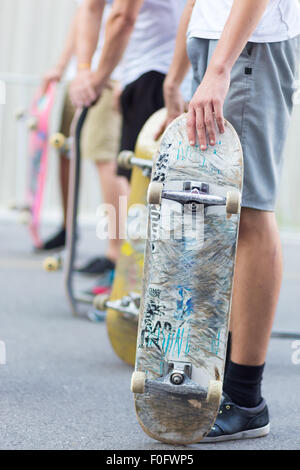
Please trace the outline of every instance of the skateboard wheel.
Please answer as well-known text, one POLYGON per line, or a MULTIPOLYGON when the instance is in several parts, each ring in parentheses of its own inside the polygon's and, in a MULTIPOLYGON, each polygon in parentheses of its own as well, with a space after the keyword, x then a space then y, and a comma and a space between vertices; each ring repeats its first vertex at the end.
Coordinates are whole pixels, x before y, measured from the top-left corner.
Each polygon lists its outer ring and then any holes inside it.
POLYGON ((132 166, 131 161, 132 157, 134 157, 134 153, 132 151, 128 151, 127 150, 120 152, 120 154, 118 156, 118 160, 117 158, 118 164, 119 166, 125 169, 131 169, 132 166))
POLYGON ((30 223, 31 215, 29 211, 25 210, 21 212, 19 217, 19 221, 21 224, 28 225, 30 223))
POLYGON ((163 185, 162 183, 152 182, 149 185, 148 189, 147 200, 148 204, 161 204, 161 199, 162 195, 163 185))
POLYGON ((44 260, 43 265, 44 270, 49 271, 47 272, 56 271, 60 268, 61 264, 61 260, 53 257, 49 257, 44 260))
POLYGON ((145 385, 146 375, 144 372, 135 372, 132 374, 131 385, 131 392, 137 394, 143 394, 145 389, 145 385))
POLYGON ((218 380, 211 380, 209 383, 208 392, 206 400, 208 402, 217 403, 220 401, 222 394, 222 390, 223 386, 222 385, 222 381, 218 380))
POLYGON ((56 149, 60 149, 65 146, 66 137, 61 133, 57 133, 51 136, 49 141, 51 146, 56 149))
POLYGON ((15 200, 11 200, 7 203, 9 204, 7 205, 9 210, 17 210, 17 204, 15 200))
POLYGON ((237 214, 240 212, 241 200, 240 193, 237 191, 232 191, 227 193, 226 202, 226 210, 227 214, 231 215, 232 214, 237 214))
POLYGON ((33 130, 37 129, 38 125, 38 121, 36 117, 33 117, 28 120, 27 125, 29 130, 33 130))
POLYGON ((18 110, 17 108, 14 114, 16 119, 19 120, 24 118, 26 114, 26 110, 23 108, 19 108, 18 110))
POLYGON ((108 295, 100 294, 96 296, 95 297, 93 301, 93 305, 97 310, 102 311, 106 310, 106 304, 109 299, 109 297, 108 295))

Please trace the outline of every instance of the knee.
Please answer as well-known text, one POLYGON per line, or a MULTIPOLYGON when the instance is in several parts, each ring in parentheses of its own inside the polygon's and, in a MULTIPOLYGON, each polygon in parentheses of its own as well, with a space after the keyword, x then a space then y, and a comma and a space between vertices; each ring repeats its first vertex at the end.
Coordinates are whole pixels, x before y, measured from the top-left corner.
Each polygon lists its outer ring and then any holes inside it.
POLYGON ((253 209, 243 208, 241 212, 240 224, 239 239, 240 242, 251 242, 258 243, 262 244, 267 243, 272 245, 274 241, 278 239, 278 232, 275 214, 270 212, 255 210, 253 209))

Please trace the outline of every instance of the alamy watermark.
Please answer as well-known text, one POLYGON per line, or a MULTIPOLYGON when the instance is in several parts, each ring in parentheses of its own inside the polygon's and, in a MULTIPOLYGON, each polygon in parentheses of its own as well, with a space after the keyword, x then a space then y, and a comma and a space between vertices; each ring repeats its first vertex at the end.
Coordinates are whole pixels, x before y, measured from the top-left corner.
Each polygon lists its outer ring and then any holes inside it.
POLYGON ((0 106, 2 103, 2 105, 6 104, 6 85, 4 81, 0 80, 0 106))
POLYGON ((6 347, 5 342, 0 340, 0 365, 5 365, 6 363, 6 347))
POLYGON ((294 350, 291 357, 291 360, 294 365, 300 365, 300 340, 296 340, 291 344, 291 348, 294 350))
POLYGON ((100 204, 96 211, 97 219, 96 234, 98 239, 103 240, 108 240, 117 239, 124 240, 128 239, 133 240, 147 239, 149 210, 151 215, 151 227, 150 236, 152 240, 158 239, 171 240, 194 240, 200 243, 199 247, 204 239, 204 208, 202 204, 174 204, 172 207, 168 204, 160 206, 152 205, 148 207, 143 204, 132 204, 127 211, 127 197, 121 196, 119 200, 119 208, 118 213, 112 204, 100 204))

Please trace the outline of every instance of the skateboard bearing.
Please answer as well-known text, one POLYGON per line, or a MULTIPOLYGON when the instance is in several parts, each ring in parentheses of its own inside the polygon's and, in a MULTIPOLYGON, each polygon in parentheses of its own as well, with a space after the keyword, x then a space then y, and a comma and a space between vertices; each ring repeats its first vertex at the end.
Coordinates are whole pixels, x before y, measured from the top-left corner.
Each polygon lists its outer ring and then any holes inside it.
POLYGON ((170 378, 172 383, 175 385, 180 385, 182 384, 184 380, 184 376, 181 374, 177 372, 176 372, 172 374, 170 378))

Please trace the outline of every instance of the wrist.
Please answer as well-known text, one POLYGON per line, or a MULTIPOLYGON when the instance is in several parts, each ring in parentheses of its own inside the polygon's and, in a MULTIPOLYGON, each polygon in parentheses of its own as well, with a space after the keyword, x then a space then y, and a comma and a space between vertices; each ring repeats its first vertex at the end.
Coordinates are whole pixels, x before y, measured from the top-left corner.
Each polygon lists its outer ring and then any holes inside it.
POLYGON ((60 64, 60 63, 58 64, 54 67, 58 74, 61 76, 63 75, 65 69, 65 65, 64 64, 60 64))
POLYGON ((165 80, 163 85, 164 93, 172 94, 177 91, 180 87, 180 82, 171 77, 167 76, 165 80))
POLYGON ((207 69, 215 75, 220 76, 224 76, 230 74, 231 70, 232 67, 229 64, 222 61, 212 60, 207 69))
POLYGON ((102 88, 105 86, 109 79, 109 77, 106 77, 101 69, 96 69, 93 73, 93 80, 96 87, 98 87, 102 88))
POLYGON ((77 65, 77 69, 78 73, 80 71, 84 71, 88 70, 89 71, 91 67, 91 66, 90 62, 79 62, 77 65))

